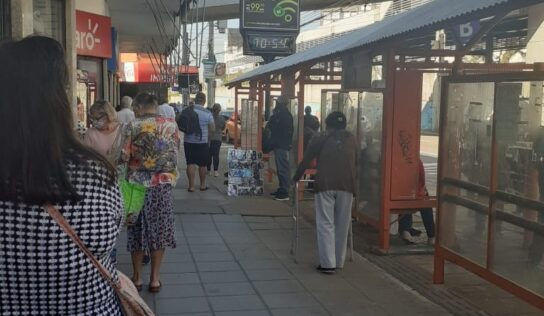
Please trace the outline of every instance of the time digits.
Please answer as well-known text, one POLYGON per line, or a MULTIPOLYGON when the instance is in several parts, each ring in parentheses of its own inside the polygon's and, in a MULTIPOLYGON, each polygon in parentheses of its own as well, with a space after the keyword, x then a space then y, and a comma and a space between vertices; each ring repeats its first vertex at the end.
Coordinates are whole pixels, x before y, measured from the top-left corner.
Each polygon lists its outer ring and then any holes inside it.
POLYGON ((269 38, 255 37, 253 40, 254 47, 261 49, 282 49, 289 48, 289 42, 290 44, 289 38, 269 38))

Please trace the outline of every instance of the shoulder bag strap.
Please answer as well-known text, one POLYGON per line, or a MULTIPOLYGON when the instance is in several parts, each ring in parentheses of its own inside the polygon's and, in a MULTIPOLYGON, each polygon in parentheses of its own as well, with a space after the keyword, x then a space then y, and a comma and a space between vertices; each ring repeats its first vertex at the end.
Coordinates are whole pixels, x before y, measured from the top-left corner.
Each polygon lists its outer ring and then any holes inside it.
POLYGON ((101 275, 110 285, 110 286, 116 290, 118 290, 118 285, 113 279, 110 273, 94 256, 87 248, 83 243, 75 231, 66 220, 56 207, 49 205, 44 206, 48 213, 62 229, 72 240, 80 249, 92 263, 101 275))

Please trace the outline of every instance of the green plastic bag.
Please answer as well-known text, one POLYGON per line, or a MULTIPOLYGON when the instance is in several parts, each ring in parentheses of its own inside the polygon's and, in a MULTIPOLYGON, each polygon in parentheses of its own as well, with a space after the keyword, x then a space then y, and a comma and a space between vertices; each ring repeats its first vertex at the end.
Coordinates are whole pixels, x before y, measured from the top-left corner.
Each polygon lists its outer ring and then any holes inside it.
POLYGON ((120 189, 122 194, 125 213, 126 222, 129 226, 135 224, 144 205, 145 197, 147 188, 140 184, 128 182, 127 180, 120 180, 120 189))

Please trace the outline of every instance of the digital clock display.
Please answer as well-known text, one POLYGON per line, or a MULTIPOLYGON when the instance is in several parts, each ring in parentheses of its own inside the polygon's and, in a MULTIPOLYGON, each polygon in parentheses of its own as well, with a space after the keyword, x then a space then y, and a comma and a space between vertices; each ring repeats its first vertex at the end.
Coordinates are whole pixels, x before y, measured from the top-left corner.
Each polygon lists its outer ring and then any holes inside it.
POLYGON ((282 55, 287 55, 291 54, 295 52, 295 43, 296 35, 288 34, 268 34, 266 33, 256 34, 248 33, 246 40, 249 51, 248 53, 261 54, 265 53, 269 54, 282 55))

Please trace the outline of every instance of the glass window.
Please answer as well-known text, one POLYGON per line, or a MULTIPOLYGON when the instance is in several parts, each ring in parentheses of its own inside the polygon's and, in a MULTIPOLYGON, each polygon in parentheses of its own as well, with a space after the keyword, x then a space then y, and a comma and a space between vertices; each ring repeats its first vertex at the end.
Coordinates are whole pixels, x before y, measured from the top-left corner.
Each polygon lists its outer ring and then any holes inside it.
POLYGON ((40 35, 51 37, 64 44, 65 42, 65 15, 64 2, 61 0, 33 0, 33 21, 34 33, 40 35))
POLYGON ((10 25, 10 10, 9 1, 7 0, 0 0, 0 40, 11 37, 10 34, 11 30, 10 25))
POLYGON ((91 89, 91 100, 90 104, 94 103, 95 100, 104 99, 103 90, 103 81, 102 60, 97 58, 88 58, 79 56, 77 63, 78 69, 87 72, 88 76, 89 85, 91 89))

